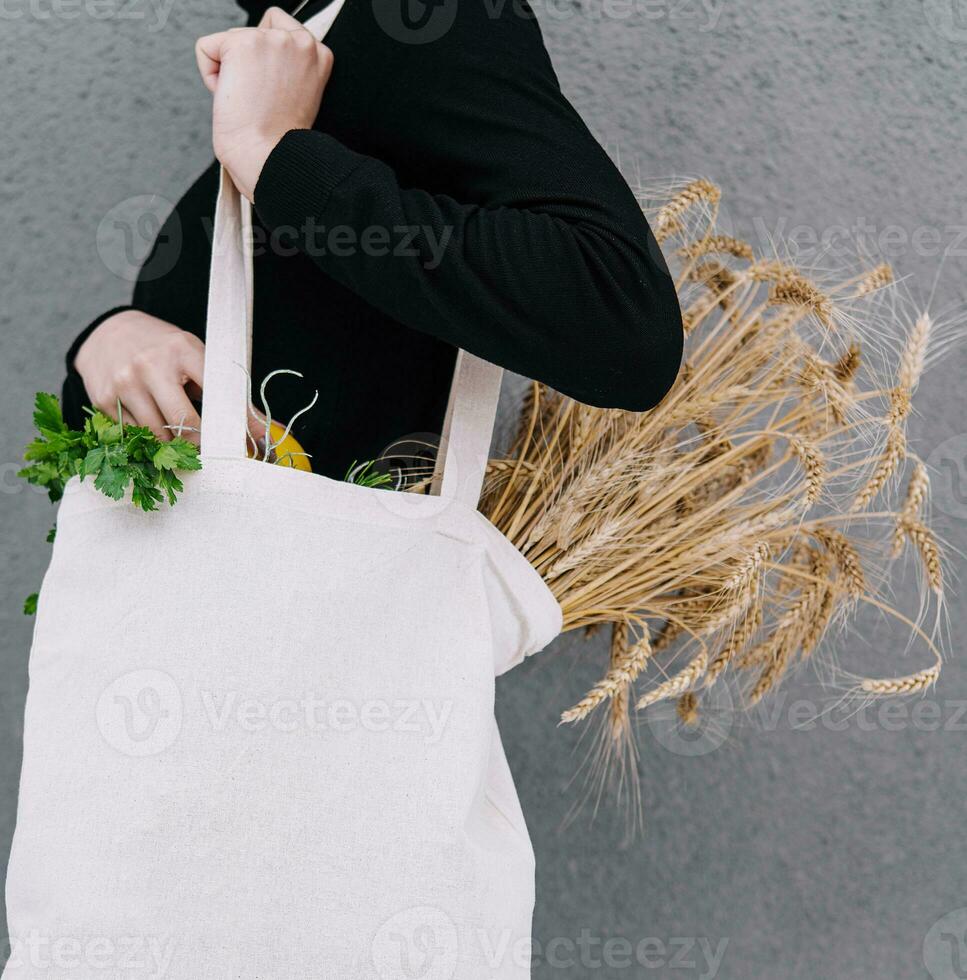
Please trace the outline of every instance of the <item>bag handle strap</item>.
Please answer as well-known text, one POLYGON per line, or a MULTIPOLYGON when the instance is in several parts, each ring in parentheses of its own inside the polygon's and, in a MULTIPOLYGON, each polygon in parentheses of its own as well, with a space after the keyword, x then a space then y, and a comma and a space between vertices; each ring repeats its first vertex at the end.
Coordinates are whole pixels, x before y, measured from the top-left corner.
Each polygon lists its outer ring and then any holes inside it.
MULTIPOLYGON (((204 380, 204 405, 201 441, 204 456, 239 458, 246 456, 252 336, 253 278, 251 204, 240 195, 228 173, 222 168, 213 226, 212 253, 209 287, 204 380)), ((501 384, 502 368, 461 350, 457 357, 431 491, 476 509, 485 475, 501 384)), ((334 0, 325 8, 304 24, 321 41, 346 1, 334 0)))
POLYGON ((503 371, 500 367, 462 350, 458 350, 457 357, 430 493, 461 501, 471 508, 477 508, 486 472, 500 392, 503 371))
POLYGON ((246 243, 245 215, 251 216, 250 209, 242 208, 240 195, 227 171, 222 168, 213 226, 204 363, 201 450, 203 455, 214 457, 245 457, 248 446, 248 409, 252 327, 252 257, 250 231, 246 243))

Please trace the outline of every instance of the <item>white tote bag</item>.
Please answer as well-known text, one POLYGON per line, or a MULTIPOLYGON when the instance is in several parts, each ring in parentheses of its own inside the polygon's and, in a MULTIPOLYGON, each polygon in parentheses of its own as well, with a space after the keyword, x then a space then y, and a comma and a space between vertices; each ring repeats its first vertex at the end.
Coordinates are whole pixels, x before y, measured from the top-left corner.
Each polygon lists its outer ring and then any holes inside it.
MULTIPOLYGON (((414 495, 363 487, 246 458, 247 365, 250 345, 251 263, 243 238, 250 212, 224 174, 216 212, 206 356, 202 471, 186 475, 184 494, 173 508, 147 514, 74 481, 61 503, 51 564, 43 583, 31 654, 18 820, 6 884, 12 954, 2 978, 133 978, 291 980, 484 980, 527 977, 534 882, 533 853, 494 719, 494 676, 553 640, 561 628, 561 608, 531 565, 476 509, 500 384, 500 369, 461 352, 452 384, 439 495, 414 495)), ((311 26, 321 34, 336 14, 331 8, 311 26)))

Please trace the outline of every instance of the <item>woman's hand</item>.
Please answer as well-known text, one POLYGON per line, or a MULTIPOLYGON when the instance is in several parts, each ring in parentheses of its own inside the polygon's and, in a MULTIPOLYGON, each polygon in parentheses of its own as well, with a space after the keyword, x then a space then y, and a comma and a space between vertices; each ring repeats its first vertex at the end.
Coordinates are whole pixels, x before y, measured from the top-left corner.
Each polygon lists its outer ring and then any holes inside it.
POLYGON ((122 406, 124 421, 147 426, 161 439, 169 441, 180 427, 186 427, 183 436, 197 444, 200 421, 192 400, 200 400, 204 362, 204 344, 199 338, 160 319, 138 311, 123 311, 102 322, 83 343, 75 358, 75 366, 95 407, 116 419, 118 399, 122 406))
POLYGON ((317 117, 323 92, 332 70, 333 53, 313 37, 298 21, 278 8, 270 8, 257 28, 238 28, 200 38, 195 45, 198 67, 206 87, 213 93, 213 143, 215 155, 229 172, 240 192, 252 201, 256 184, 268 154, 289 129, 310 129, 317 117))

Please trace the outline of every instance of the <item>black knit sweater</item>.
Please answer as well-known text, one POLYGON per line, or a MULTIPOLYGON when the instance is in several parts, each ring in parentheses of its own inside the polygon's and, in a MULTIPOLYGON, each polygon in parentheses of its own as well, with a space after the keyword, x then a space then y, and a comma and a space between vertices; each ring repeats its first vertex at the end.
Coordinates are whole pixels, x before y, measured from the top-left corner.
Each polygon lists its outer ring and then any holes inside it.
MULTIPOLYGON (((631 191, 561 91, 533 15, 522 0, 443 0, 404 26, 400 0, 348 0, 326 39, 336 61, 314 130, 290 131, 270 154, 257 186, 253 380, 276 368, 297 369, 307 380, 276 379, 270 400, 275 417, 284 418, 302 406, 317 387, 321 399, 295 429, 319 473, 341 477, 352 460, 374 458, 391 441, 407 434, 439 432, 457 346, 591 404, 642 411, 658 403, 679 370, 683 334, 677 298, 663 259, 631 191)), ((135 287, 132 305, 203 337, 217 168, 214 163, 185 194, 161 231, 135 287)), ((72 360, 92 323, 68 354, 65 412, 76 424, 88 399, 72 360)), ((254 24, 264 9, 257 2, 244 4, 254 24)))

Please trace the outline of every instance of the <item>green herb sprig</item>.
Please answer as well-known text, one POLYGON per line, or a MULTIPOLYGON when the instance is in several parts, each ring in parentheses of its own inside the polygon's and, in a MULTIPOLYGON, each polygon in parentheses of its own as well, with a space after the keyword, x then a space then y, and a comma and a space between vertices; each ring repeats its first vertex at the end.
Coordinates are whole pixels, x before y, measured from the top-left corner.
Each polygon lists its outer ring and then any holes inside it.
POLYGON ((123 424, 96 410, 91 410, 82 430, 71 430, 64 421, 59 401, 53 394, 36 393, 33 420, 40 434, 27 446, 24 457, 28 464, 17 474, 33 484, 45 487, 52 502, 61 499, 66 484, 72 477, 94 477, 94 487, 113 500, 120 500, 130 486, 133 504, 145 511, 153 511, 166 498, 173 505, 184 487, 176 472, 201 469, 197 447, 180 436, 164 443, 146 427, 123 424))
MULTIPOLYGON (((202 466, 197 447, 180 436, 164 443, 146 427, 122 424, 119 405, 117 421, 100 411, 90 409, 82 431, 71 429, 64 420, 57 396, 39 391, 35 397, 33 420, 40 434, 26 448, 24 458, 28 464, 17 474, 32 484, 46 488, 50 501, 55 502, 62 497, 66 483, 75 476, 83 480, 92 476, 95 488, 113 500, 120 500, 130 487, 132 504, 145 511, 154 511, 165 499, 173 506, 184 487, 176 472, 199 470, 202 466)), ((36 612, 38 597, 35 592, 24 601, 24 614, 31 615, 36 612)), ((46 536, 49 543, 54 540, 55 528, 46 536)))
POLYGON ((354 460, 343 479, 346 482, 361 486, 373 488, 387 488, 394 489, 395 479, 389 474, 375 469, 375 461, 371 460, 363 463, 354 460))

